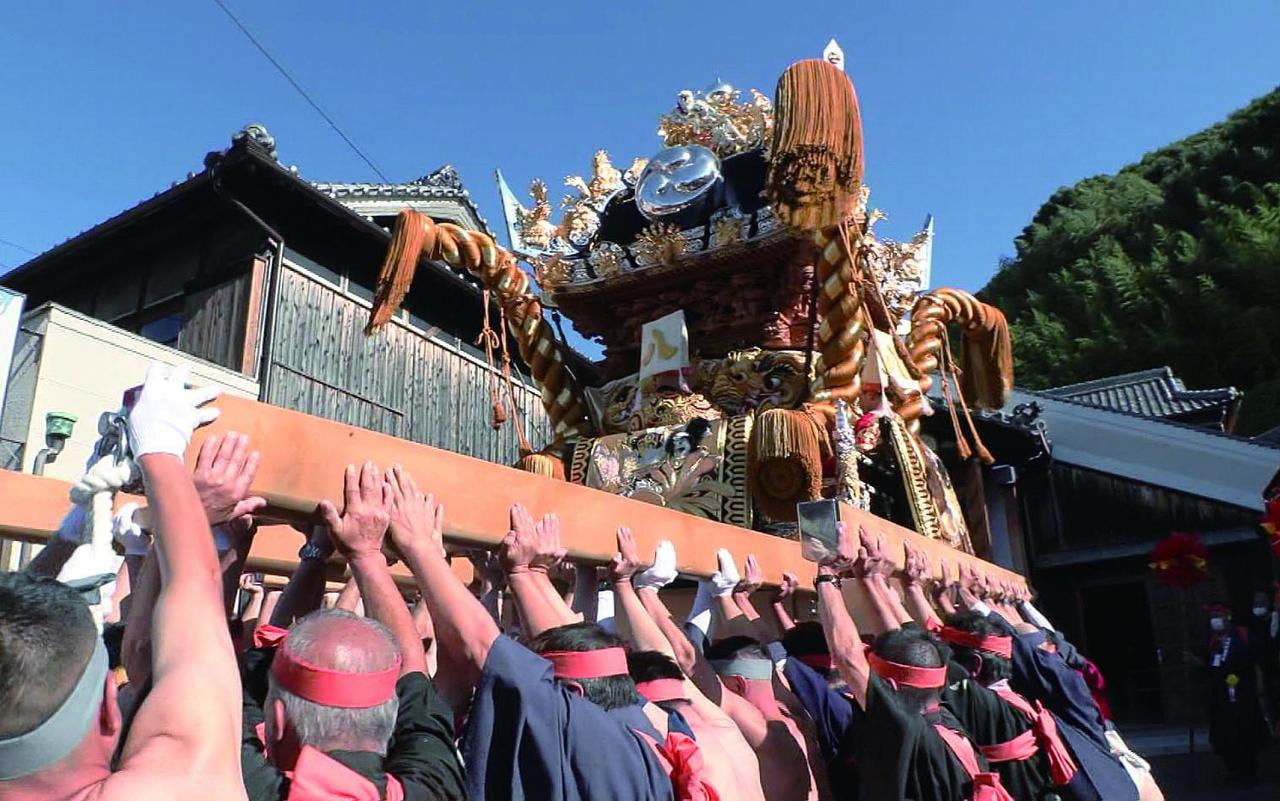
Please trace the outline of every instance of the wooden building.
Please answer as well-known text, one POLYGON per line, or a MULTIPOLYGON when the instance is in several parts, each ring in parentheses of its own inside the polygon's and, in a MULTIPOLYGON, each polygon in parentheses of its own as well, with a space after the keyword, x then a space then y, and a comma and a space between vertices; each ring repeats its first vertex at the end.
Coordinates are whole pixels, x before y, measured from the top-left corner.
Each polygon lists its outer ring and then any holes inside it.
MULTIPOLYGON (((1227 433, 1241 394, 1236 389, 1187 390, 1166 367, 1044 391, 1015 390, 1006 410, 978 414, 979 430, 998 463, 990 467, 967 466, 985 476, 993 560, 1025 570, 1040 594, 1040 607, 1099 665, 1108 680, 1114 711, 1122 721, 1204 721, 1202 674, 1182 654, 1202 650, 1207 639, 1206 603, 1224 602, 1244 613, 1252 591, 1269 587, 1277 577, 1277 565, 1259 528, 1265 489, 1276 482, 1280 465, 1280 445, 1227 433), (1175 530, 1195 533, 1208 548, 1208 576, 1185 591, 1163 585, 1151 567, 1151 550, 1175 530)), ((965 466, 951 466, 958 488, 966 479, 965 466)), ((950 428, 946 421, 932 421, 934 430, 950 428)), ((950 454, 945 441, 940 449, 944 459, 950 454)))
MULTIPOLYGON (((41 254, 2 278, 4 284, 26 295, 28 310, 54 303, 254 379, 263 401, 492 461, 510 463, 518 457, 517 419, 535 448, 547 442, 549 433, 539 396, 512 347, 518 414, 497 434, 491 428, 490 371, 483 350, 475 345, 484 320, 482 293, 474 283, 441 263, 422 267, 404 308, 389 327, 369 338, 363 333, 379 266, 390 236, 380 224, 407 205, 474 231, 485 226, 451 166, 406 184, 311 184, 278 161, 273 140, 262 126, 252 125, 235 136, 229 149, 208 154, 200 171, 151 198, 41 254)), ((37 443, 26 443, 9 467, 28 466, 37 443)))

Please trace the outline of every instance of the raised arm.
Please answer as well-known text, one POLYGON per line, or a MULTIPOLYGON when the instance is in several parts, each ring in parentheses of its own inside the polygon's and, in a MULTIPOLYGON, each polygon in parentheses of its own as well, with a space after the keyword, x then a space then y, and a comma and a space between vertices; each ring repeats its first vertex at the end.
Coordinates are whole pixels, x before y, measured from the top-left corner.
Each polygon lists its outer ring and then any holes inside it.
POLYGON ((634 583, 638 572, 642 574, 640 580, 642 586, 665 586, 659 581, 669 574, 672 581, 675 577, 674 549, 669 541, 660 542, 654 564, 659 572, 645 577, 634 536, 628 527, 622 526, 616 532, 618 550, 609 567, 609 581, 614 590, 615 604, 615 617, 619 630, 638 650, 657 651, 675 659, 675 652, 667 638, 641 602, 634 583))
POLYGON ((937 607, 943 614, 950 615, 954 614, 958 611, 952 599, 955 592, 955 576, 949 569, 949 564, 944 560, 939 560, 940 578, 934 588, 934 599, 937 607))
MULTIPOLYGON (((156 537, 155 550, 163 586, 155 604, 152 631, 152 689, 138 711, 121 755, 120 783, 148 782, 152 788, 165 779, 211 791, 210 797, 243 798, 239 756, 241 712, 239 676, 225 620, 218 561, 205 511, 182 457, 195 427, 216 418, 216 410, 198 408, 217 396, 214 389, 186 390, 186 369, 169 372, 158 363, 151 368, 140 397, 129 418, 130 439, 145 482, 156 537)), ((247 449, 247 439, 237 438, 237 448, 247 449)))
POLYGON ((857 626, 849 612, 840 589, 841 575, 851 575, 854 563, 857 559, 856 546, 845 524, 839 523, 836 553, 829 563, 819 565, 814 585, 818 595, 819 617, 833 661, 860 706, 866 708, 870 669, 857 626))
POLYGON ((39 577, 56 578, 64 565, 80 545, 89 542, 86 530, 87 506, 82 504, 73 504, 62 520, 56 533, 22 570, 28 573, 39 577))
POLYGON ((396 467, 395 472, 401 487, 421 496, 423 513, 416 518, 423 524, 396 528, 391 531, 393 542, 414 575, 433 622, 438 643, 438 668, 434 681, 455 711, 463 710, 480 677, 490 649, 500 633, 496 623, 485 608, 457 578, 446 559, 442 538, 444 508, 429 494, 422 496, 408 473, 396 467))
POLYGON ((863 527, 859 527, 858 537, 859 543, 858 571, 861 582, 871 599, 873 627, 873 633, 877 635, 900 628, 903 623, 911 619, 887 581, 893 570, 893 564, 886 555, 884 537, 873 537, 863 527))
POLYGON ((743 586, 743 580, 732 553, 726 549, 722 548, 717 550, 718 569, 711 578, 713 588, 713 626, 718 638, 729 636, 745 636, 755 638, 757 633, 751 619, 744 612, 735 597, 743 586))
POLYGON ((734 602, 749 623, 749 635, 764 644, 780 640, 782 630, 765 620, 755 607, 752 598, 762 587, 764 578, 763 571, 755 555, 749 553, 745 559, 743 578, 735 589, 733 596, 734 602))
POLYGON ((905 607, 917 624, 928 630, 934 630, 942 625, 940 619, 929 602, 923 586, 931 574, 931 567, 927 555, 922 551, 906 543, 905 548, 904 593, 905 607))
POLYGON ((427 524, 418 519, 425 514, 423 500, 413 487, 413 492, 397 481, 397 470, 391 469, 386 476, 369 460, 360 469, 348 464, 344 474, 344 507, 340 515, 333 502, 325 500, 320 503, 320 513, 331 533, 335 548, 347 561, 364 602, 367 615, 387 626, 399 645, 402 656, 402 675, 414 672, 426 673, 425 657, 410 612, 391 575, 383 549, 383 544, 389 525, 400 527, 427 524))
POLYGON ((787 606, 787 601, 793 598, 799 585, 797 577, 792 573, 784 572, 778 588, 770 602, 770 612, 779 638, 796 626, 795 622, 787 606))
POLYGON ((287 628, 297 619, 319 608, 323 603, 328 559, 334 548, 327 525, 317 524, 309 527, 310 533, 307 542, 301 550, 298 564, 290 578, 269 620, 270 624, 282 628, 287 628))
POLYGON ((559 525, 557 516, 546 515, 536 523, 523 504, 516 504, 511 511, 511 528, 501 545, 499 556, 518 609, 527 636, 531 638, 549 629, 570 623, 575 620, 550 583, 547 571, 556 559, 559 525))

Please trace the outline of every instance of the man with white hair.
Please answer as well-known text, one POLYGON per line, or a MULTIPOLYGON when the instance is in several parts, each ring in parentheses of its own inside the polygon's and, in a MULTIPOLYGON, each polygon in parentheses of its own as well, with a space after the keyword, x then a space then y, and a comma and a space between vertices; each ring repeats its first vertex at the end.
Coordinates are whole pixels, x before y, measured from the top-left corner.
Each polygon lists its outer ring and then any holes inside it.
POLYGON ((390 574, 382 548, 387 528, 402 525, 408 509, 393 509, 380 471, 371 463, 346 468, 343 512, 327 501, 320 508, 336 550, 346 558, 370 616, 366 619, 343 609, 319 609, 299 619, 277 645, 253 649, 243 658, 244 718, 241 754, 245 785, 251 801, 355 799, 374 801, 440 801, 463 798, 462 769, 453 746, 453 717, 425 672, 424 650, 411 614, 390 574))

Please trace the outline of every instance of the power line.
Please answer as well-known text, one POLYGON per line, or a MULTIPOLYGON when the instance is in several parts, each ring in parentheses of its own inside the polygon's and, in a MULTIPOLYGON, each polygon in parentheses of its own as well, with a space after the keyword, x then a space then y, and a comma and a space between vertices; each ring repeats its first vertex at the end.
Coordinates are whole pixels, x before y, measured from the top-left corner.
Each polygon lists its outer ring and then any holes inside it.
POLYGON ((308 103, 346 143, 385 183, 392 183, 373 162, 317 103, 234 14, 222 0, 213 0, 250 41, 308 103))
POLYGON ((19 244, 6 239, 0 238, 0 244, 8 246, 25 252, 32 255, 39 255, 38 252, 19 244))

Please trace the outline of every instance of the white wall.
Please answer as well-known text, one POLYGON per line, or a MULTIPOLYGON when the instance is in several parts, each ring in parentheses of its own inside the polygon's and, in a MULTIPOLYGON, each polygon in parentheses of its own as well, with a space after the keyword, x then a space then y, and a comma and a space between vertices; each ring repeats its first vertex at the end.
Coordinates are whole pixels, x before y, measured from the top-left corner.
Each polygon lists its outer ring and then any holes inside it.
POLYGON ((24 456, 24 471, 29 471, 37 451, 44 445, 45 413, 56 411, 75 415, 79 418, 61 456, 44 471, 47 476, 71 480, 80 473, 98 437, 97 420, 101 412, 119 408, 124 390, 142 383, 148 365, 155 359, 174 365, 183 362, 190 365, 194 384, 215 384, 229 394, 256 399, 259 391, 256 381, 226 368, 200 361, 178 351, 56 305, 46 305, 29 313, 23 323, 44 333, 33 406, 24 456))

